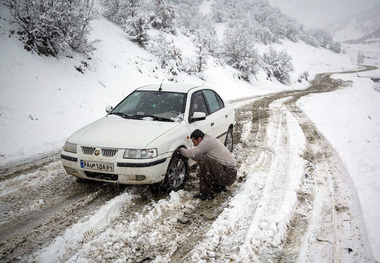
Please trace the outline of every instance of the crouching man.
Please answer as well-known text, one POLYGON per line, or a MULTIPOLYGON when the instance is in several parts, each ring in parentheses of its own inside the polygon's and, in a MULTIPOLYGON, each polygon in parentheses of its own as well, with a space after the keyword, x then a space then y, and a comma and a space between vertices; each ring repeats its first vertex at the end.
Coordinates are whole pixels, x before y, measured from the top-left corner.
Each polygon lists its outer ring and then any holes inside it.
POLYGON ((200 168, 200 194, 194 196, 194 198, 198 198, 202 200, 209 200, 214 198, 216 192, 226 191, 226 186, 229 186, 235 182, 237 174, 236 163, 233 156, 229 151, 219 140, 212 136, 203 133, 201 130, 197 129, 190 136, 195 147, 190 149, 178 148, 178 151, 184 156, 192 159, 198 163, 200 168))

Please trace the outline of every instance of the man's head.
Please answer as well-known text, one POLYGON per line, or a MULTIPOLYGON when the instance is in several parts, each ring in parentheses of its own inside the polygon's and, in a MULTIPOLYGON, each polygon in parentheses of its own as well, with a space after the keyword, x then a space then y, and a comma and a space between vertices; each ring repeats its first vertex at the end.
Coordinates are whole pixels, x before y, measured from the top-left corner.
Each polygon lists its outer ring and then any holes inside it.
POLYGON ((196 146, 202 141, 202 140, 205 134, 201 131, 201 130, 197 129, 195 130, 191 133, 190 137, 195 147, 196 146))

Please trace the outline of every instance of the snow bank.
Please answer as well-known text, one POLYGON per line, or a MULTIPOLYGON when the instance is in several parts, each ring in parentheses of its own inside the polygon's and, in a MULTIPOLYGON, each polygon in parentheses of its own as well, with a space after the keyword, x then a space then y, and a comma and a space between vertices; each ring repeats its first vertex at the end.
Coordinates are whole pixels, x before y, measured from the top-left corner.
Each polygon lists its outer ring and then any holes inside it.
MULTIPOLYGON (((367 78, 359 78, 353 74, 343 75, 335 75, 336 78, 353 81, 351 86, 331 93, 315 95, 301 99, 299 105, 307 114, 335 148, 346 167, 350 177, 352 180, 362 212, 374 256, 378 262, 380 259, 380 224, 380 212, 378 208, 380 201, 380 164, 379 160, 380 152, 380 92, 376 89, 377 85, 367 78)), ((380 76, 380 71, 376 71, 371 73, 380 76)))

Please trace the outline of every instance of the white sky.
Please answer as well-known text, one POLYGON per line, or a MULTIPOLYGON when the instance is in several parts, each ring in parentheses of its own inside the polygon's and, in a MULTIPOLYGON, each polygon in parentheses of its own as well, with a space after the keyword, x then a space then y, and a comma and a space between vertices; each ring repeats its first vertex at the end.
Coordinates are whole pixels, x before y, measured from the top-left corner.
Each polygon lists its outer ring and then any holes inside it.
POLYGON ((296 18, 307 27, 326 27, 332 23, 344 18, 348 17, 352 14, 369 8, 375 5, 380 4, 380 0, 269 0, 269 3, 273 6, 278 7, 286 14, 296 18))

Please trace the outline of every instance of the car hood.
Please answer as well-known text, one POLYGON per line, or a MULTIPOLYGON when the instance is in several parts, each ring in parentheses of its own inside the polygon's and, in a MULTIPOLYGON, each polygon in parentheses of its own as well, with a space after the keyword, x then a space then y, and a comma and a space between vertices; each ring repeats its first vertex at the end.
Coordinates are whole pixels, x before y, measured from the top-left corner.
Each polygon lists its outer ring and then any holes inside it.
POLYGON ((145 148, 150 143, 157 138, 168 131, 179 125, 179 122, 164 122, 144 120, 125 119, 119 116, 108 115, 86 126, 75 133, 68 139, 69 142, 76 143, 83 146, 113 148, 145 148))

